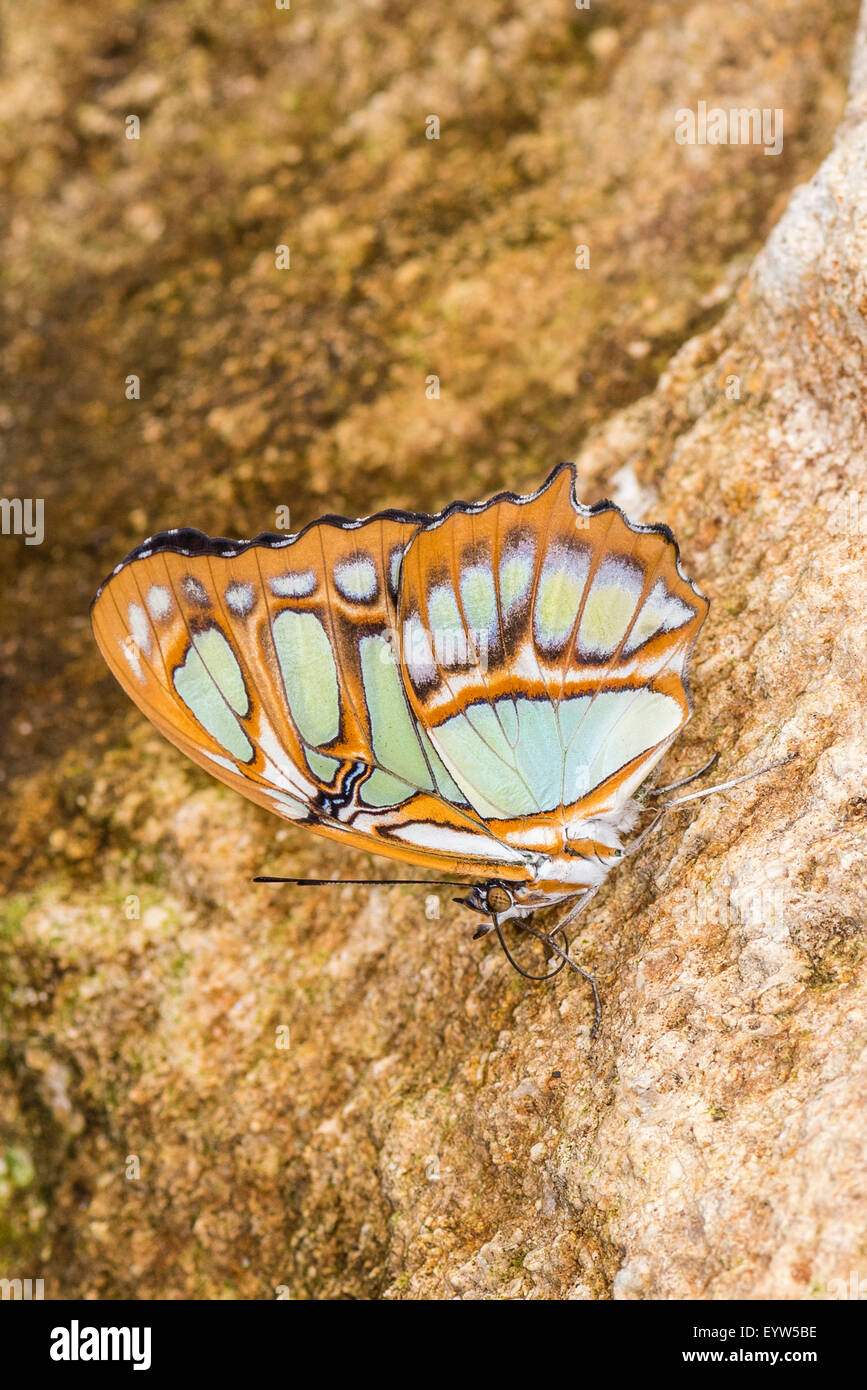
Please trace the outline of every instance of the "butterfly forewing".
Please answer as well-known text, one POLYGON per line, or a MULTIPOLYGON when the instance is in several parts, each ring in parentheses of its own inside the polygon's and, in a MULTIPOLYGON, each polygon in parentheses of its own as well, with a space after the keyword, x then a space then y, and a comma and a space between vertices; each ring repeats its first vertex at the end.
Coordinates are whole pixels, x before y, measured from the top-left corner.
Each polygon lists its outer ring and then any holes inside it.
POLYGON ((385 515, 360 524, 321 521, 294 538, 264 538, 252 543, 211 541, 195 532, 164 533, 133 553, 101 589, 93 609, 94 632, 109 665, 126 690, 165 735, 203 767, 266 808, 325 833, 403 860, 449 869, 463 864, 467 873, 524 878, 526 856, 498 843, 468 806, 417 723, 404 690, 395 654, 396 598, 402 552, 418 525, 418 518, 385 515))

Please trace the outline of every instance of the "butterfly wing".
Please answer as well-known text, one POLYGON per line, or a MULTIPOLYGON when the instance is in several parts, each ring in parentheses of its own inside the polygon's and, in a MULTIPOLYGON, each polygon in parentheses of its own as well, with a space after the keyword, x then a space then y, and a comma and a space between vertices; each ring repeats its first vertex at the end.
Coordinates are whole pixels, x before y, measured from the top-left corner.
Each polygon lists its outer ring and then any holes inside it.
POLYGON ((267 809, 352 845, 437 869, 478 876, 526 878, 528 855, 497 841, 465 800, 417 723, 405 693, 394 654, 397 586, 402 552, 423 518, 388 512, 360 523, 325 517, 296 536, 262 536, 251 542, 212 540, 191 529, 162 533, 135 550, 100 589, 92 609, 94 633, 107 663, 127 693, 170 741, 213 775, 267 809))
POLYGON ((538 493, 525 498, 506 494, 478 506, 457 504, 416 532, 403 559, 399 607, 405 685, 415 712, 446 768, 473 808, 499 837, 513 844, 548 849, 575 837, 581 825, 596 817, 616 817, 691 715, 684 673, 688 655, 709 605, 679 570, 677 546, 667 528, 631 525, 612 503, 584 509, 574 498, 574 466, 561 464, 538 493))

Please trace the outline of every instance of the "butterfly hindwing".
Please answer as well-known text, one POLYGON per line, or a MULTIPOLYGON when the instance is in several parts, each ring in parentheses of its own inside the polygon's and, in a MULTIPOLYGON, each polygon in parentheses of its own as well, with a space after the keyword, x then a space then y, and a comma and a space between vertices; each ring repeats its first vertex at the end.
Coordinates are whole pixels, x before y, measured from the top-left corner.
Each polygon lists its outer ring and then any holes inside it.
POLYGON ((414 709, 446 767, 474 810, 503 838, 521 845, 550 843, 550 831, 617 811, 645 778, 689 717, 690 707, 684 681, 685 661, 709 605, 680 572, 676 546, 666 527, 633 527, 611 503, 586 509, 574 500, 572 465, 557 470, 538 493, 524 499, 506 495, 476 506, 457 504, 416 532, 403 559, 399 609, 406 686, 414 709))

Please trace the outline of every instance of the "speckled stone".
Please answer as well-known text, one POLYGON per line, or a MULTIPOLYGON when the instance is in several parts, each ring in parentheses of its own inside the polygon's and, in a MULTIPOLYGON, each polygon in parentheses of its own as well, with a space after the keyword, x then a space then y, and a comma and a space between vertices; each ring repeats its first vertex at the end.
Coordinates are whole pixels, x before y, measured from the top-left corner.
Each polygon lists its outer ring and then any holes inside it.
POLYGON ((843 116, 856 5, 795 3, 606 5, 600 22, 556 1, 402 6, 339 0, 324 12, 158 2, 110 16, 81 0, 51 12, 18 5, 6 16, 0 152, 13 194, 2 226, 0 443, 5 494, 46 498, 46 543, 1 539, 0 709, 6 730, 0 860, 8 891, 0 909, 0 1273, 46 1278, 46 1297, 533 1299, 825 1297, 863 1265, 865 1066, 865 378, 867 91, 863 46, 843 116), (108 677, 89 635, 86 605, 99 580, 144 533, 180 523, 235 536, 271 528, 279 505, 300 525, 322 511, 427 506, 539 482, 559 459, 577 457, 588 503, 608 494, 678 533, 687 568, 713 600, 692 673, 697 715, 666 764, 672 779, 720 752, 720 777, 798 752, 786 769, 683 810, 604 889, 573 945, 598 974, 606 1013, 598 1042, 581 982, 534 988, 513 975, 442 888, 439 917, 426 914, 423 890, 395 887, 305 893, 252 886, 254 873, 373 876, 389 866, 290 828, 208 780, 146 726, 108 677), (713 100, 785 108, 785 151, 677 145, 674 110, 713 100), (122 135, 129 113, 141 117, 140 141, 122 135), (124 398, 127 375, 141 377, 140 400, 124 398), (576 245, 590 246, 590 268, 575 269, 576 245), (428 115, 440 116, 440 140, 424 138, 428 115), (278 245, 291 246, 291 268, 275 268, 278 245), (425 397, 427 375, 440 376, 440 400, 425 397))

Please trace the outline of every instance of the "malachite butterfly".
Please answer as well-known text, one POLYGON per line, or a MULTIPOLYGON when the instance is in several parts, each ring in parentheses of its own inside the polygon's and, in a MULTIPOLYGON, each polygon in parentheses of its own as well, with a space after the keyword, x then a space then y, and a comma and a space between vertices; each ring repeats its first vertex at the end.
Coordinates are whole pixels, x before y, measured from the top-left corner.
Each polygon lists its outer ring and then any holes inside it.
POLYGON ((326 515, 294 535, 263 534, 250 541, 211 539, 190 528, 159 533, 132 552, 100 587, 91 616, 99 647, 119 683, 163 734, 207 771, 272 812, 339 841, 476 883, 466 902, 495 920, 527 917, 538 908, 592 894, 623 853, 621 839, 638 818, 634 795, 691 716, 685 673, 689 654, 710 605, 681 571, 677 546, 667 526, 633 524, 609 501, 586 507, 575 499, 575 465, 563 464, 530 496, 501 493, 485 503, 454 503, 435 516, 389 510, 358 521, 326 515))

